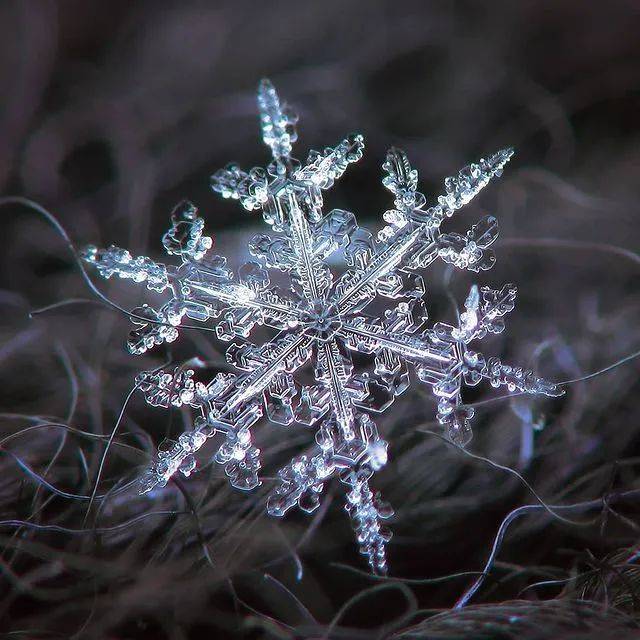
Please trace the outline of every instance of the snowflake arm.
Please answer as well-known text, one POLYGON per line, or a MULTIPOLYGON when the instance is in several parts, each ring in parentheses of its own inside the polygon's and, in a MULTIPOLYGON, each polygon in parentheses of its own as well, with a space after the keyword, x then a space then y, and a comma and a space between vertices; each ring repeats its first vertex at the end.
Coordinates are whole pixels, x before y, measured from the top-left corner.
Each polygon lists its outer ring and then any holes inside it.
POLYGON ((375 296, 376 284, 398 267, 405 269, 425 268, 438 257, 458 267, 476 271, 491 268, 495 260, 487 247, 496 240, 498 233, 496 218, 489 216, 473 226, 464 237, 457 234, 440 234, 439 228, 442 221, 471 200, 495 177, 499 177, 504 166, 514 153, 511 149, 506 149, 461 170, 457 176, 445 179, 446 195, 438 197, 438 205, 425 210, 426 197, 417 190, 418 173, 411 166, 404 151, 391 148, 383 165, 384 174, 383 183, 395 196, 394 204, 396 208, 385 213, 384 218, 390 224, 378 233, 378 245, 362 258, 363 263, 358 270, 347 272, 338 283, 336 290, 340 295, 338 305, 341 310, 347 310, 363 300, 371 300, 375 296))
POLYGON ((279 339, 274 339, 269 350, 269 356, 258 360, 259 366, 240 377, 219 374, 210 385, 194 385, 192 378, 193 371, 151 374, 145 373, 138 379, 148 403, 158 406, 179 406, 187 404, 200 410, 201 416, 193 432, 182 434, 176 443, 159 451, 158 458, 143 477, 142 491, 147 492, 158 486, 163 487, 178 469, 189 476, 194 467, 193 456, 204 444, 207 439, 219 432, 225 433, 226 441, 217 454, 216 461, 226 464, 232 461, 233 471, 226 470, 234 486, 245 489, 253 488, 258 482, 253 473, 247 478, 233 473, 249 454, 254 465, 259 463, 257 450, 251 447, 250 428, 262 414, 261 396, 277 375, 286 370, 292 372, 304 364, 311 354, 309 337, 283 333, 279 339))
POLYGON ((360 257, 360 264, 358 268, 346 272, 338 282, 335 288, 335 302, 341 313, 346 313, 355 307, 360 305, 362 301, 369 302, 376 296, 376 284, 393 270, 400 265, 409 251, 420 243, 424 231, 420 228, 416 228, 399 238, 396 244, 386 246, 380 251, 368 257, 366 253, 360 257))
POLYGON ((391 538, 391 532, 382 522, 393 515, 393 509, 382 498, 379 492, 372 492, 369 483, 370 474, 367 469, 364 473, 352 473, 348 483, 351 488, 346 497, 345 509, 351 518, 359 545, 361 553, 366 556, 369 565, 374 573, 385 575, 388 571, 386 555, 386 544, 391 538))
POLYGON ((451 356, 443 349, 434 347, 427 339, 413 335, 407 335, 389 332, 384 326, 359 318, 345 322, 340 332, 349 347, 356 351, 372 352, 385 349, 405 358, 432 366, 436 372, 446 369, 452 362, 451 356))
POLYGON ((340 435, 346 441, 353 440, 354 436, 353 430, 355 417, 352 402, 345 386, 350 376, 352 367, 351 363, 346 364, 344 356, 340 352, 336 340, 332 339, 318 346, 318 375, 321 380, 325 380, 330 390, 331 404, 340 435))
POLYGON ((216 415, 223 416, 239 407, 245 401, 261 393, 271 382, 275 376, 284 371, 292 373, 305 363, 311 355, 310 347, 313 340, 305 334, 299 335, 284 332, 281 336, 273 339, 261 364, 241 380, 236 383, 237 390, 226 404, 220 409, 215 411, 216 415))
POLYGON ((257 262, 247 262, 239 268, 239 282, 234 280, 224 258, 206 254, 213 244, 211 238, 202 236, 203 222, 197 215, 197 210, 191 203, 182 202, 173 210, 171 227, 162 239, 167 254, 181 257, 183 263, 177 267, 157 263, 146 257, 133 258, 128 251, 112 246, 104 250, 89 245, 82 253, 83 259, 96 267, 99 274, 107 279, 114 276, 140 283, 145 282, 148 289, 161 293, 169 290, 171 294, 170 300, 157 310, 147 304, 133 310, 131 320, 137 327, 129 335, 128 346, 131 353, 141 354, 155 345, 175 340, 178 336, 178 328, 185 316, 204 323, 212 319, 218 320, 216 332, 220 339, 229 340, 238 334, 246 337, 255 323, 264 324, 280 329, 300 321, 298 299, 291 294, 283 295, 275 288, 269 286, 269 275, 257 262))
POLYGON ((493 178, 500 177, 506 164, 512 157, 514 152, 513 148, 505 148, 491 155, 486 159, 482 158, 477 162, 469 165, 460 170, 457 176, 446 178, 445 183, 445 194, 438 197, 438 205, 431 209, 428 213, 430 219, 436 221, 448 217, 471 201, 493 178))
POLYGON ((296 195, 298 206, 302 208, 306 217, 313 222, 318 222, 321 216, 322 200, 321 190, 326 190, 344 173, 348 165, 361 159, 364 147, 364 140, 360 134, 350 135, 333 148, 328 147, 322 152, 311 151, 305 165, 291 157, 292 146, 297 138, 294 126, 298 118, 288 107, 281 102, 272 84, 266 79, 259 84, 258 103, 264 142, 271 148, 273 160, 265 169, 257 167, 245 172, 237 164, 231 163, 211 176, 211 188, 226 198, 238 199, 243 207, 250 211, 261 208, 264 220, 278 231, 287 231, 289 225, 287 219, 287 201, 293 191, 296 195))
POLYGON ((145 282, 147 287, 151 290, 162 292, 170 285, 166 266, 161 263, 157 263, 148 258, 143 256, 135 258, 126 250, 113 245, 104 250, 92 245, 88 245, 81 253, 82 259, 93 265, 103 278, 108 279, 114 276, 124 279, 130 279, 137 283, 145 282))
POLYGON ((381 523, 393 515, 393 510, 382 498, 379 492, 372 492, 369 482, 375 471, 379 470, 387 462, 387 443, 379 437, 375 423, 365 414, 357 414, 355 423, 357 435, 346 441, 336 432, 334 419, 326 420, 316 434, 316 454, 312 456, 303 455, 296 457, 278 472, 279 482, 269 496, 266 508, 271 515, 280 517, 296 505, 309 514, 321 504, 319 497, 327 480, 336 473, 343 484, 348 487, 345 508, 351 517, 361 553, 366 556, 373 572, 383 574, 387 573, 386 544, 391 539, 391 532, 381 523))
POLYGON ((294 189, 288 189, 287 196, 288 200, 287 206, 290 223, 292 249, 296 259, 295 272, 301 284, 306 300, 316 301, 323 297, 331 283, 330 273, 326 267, 315 254, 309 225, 298 203, 294 189))
POLYGON ((474 339, 483 337, 489 333, 501 333, 505 328, 503 316, 514 309, 516 290, 513 285, 507 284, 498 291, 484 286, 480 292, 474 284, 465 303, 465 311, 461 314, 459 327, 437 322, 430 334, 434 344, 452 348, 455 355, 455 362, 444 377, 436 381, 430 371, 418 366, 417 371, 419 379, 433 385, 433 392, 438 398, 438 420, 446 428, 450 438, 463 446, 471 437, 469 421, 473 416, 473 409, 463 405, 461 394, 462 383, 473 387, 485 378, 493 387, 506 386, 511 392, 518 391, 524 393, 559 397, 564 392, 560 387, 536 376, 533 371, 501 363, 500 358, 490 358, 487 362, 483 355, 468 349, 467 344, 474 339))
POLYGON ((437 198, 438 205, 425 208, 426 200, 425 196, 417 190, 418 174, 411 166, 405 153, 401 149, 391 148, 382 167, 384 172, 383 183, 395 196, 395 209, 386 212, 385 218, 392 226, 381 232, 382 238, 393 233, 393 227, 402 227, 411 220, 419 224, 424 224, 431 228, 438 229, 446 217, 451 217, 454 212, 467 204, 494 178, 501 176, 505 165, 512 158, 514 151, 510 148, 506 148, 461 169, 457 176, 445 178, 445 193, 437 198))

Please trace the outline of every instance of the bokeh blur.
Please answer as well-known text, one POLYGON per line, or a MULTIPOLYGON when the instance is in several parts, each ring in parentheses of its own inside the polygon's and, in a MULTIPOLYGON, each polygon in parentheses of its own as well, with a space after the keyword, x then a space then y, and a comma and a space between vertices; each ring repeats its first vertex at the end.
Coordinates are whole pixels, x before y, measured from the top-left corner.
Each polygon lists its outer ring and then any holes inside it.
MULTIPOLYGON (((371 579, 357 553, 340 502, 331 491, 318 514, 273 521, 263 513, 270 472, 311 441, 310 433, 262 424, 258 437, 265 456, 265 485, 251 497, 231 490, 213 465, 152 500, 116 490, 136 476, 162 437, 179 433, 189 417, 150 410, 136 395, 118 417, 138 371, 194 356, 224 363, 220 343, 192 331, 168 350, 133 358, 123 348, 129 320, 94 299, 55 226, 31 207, 1 201, 0 277, 0 630, 24 638, 504 638, 639 638, 640 425, 638 359, 571 385, 559 401, 505 400, 478 406, 471 458, 434 435, 433 402, 415 386, 378 422, 392 449, 380 486, 396 509, 388 579, 371 579), (510 524, 483 586, 464 610, 450 609, 487 562, 499 526, 514 508, 539 505, 510 524), (97 503, 84 515, 100 471, 97 503), (101 472, 102 457, 114 427, 118 427, 101 472), (575 506, 558 513, 540 503, 575 506)), ((406 150, 428 195, 440 194, 444 177, 486 154, 511 144, 517 152, 504 174, 449 227, 464 230, 485 211, 497 216, 501 226, 496 269, 486 274, 452 274, 440 266, 428 275, 428 304, 433 320, 451 315, 450 293, 461 303, 471 282, 518 284, 520 300, 504 334, 486 341, 485 351, 531 365, 553 380, 575 380, 606 368, 640 349, 640 3, 636 0, 357 1, 325 0, 321 2, 6 0, 0 4, 0 192, 29 198, 51 211, 76 245, 114 243, 159 259, 171 208, 184 197, 198 205, 219 250, 237 265, 262 219, 211 193, 209 175, 232 160, 246 167, 264 164, 268 154, 260 140, 254 89, 266 75, 300 114, 298 154, 332 145, 354 130, 365 135, 366 154, 326 196, 327 206, 353 210, 361 223, 376 229, 391 201, 379 181, 386 148, 394 145, 406 150)), ((107 296, 128 309, 140 303, 145 293, 125 283, 95 282, 107 296)), ((484 388, 467 395, 471 403, 500 395, 484 388)))

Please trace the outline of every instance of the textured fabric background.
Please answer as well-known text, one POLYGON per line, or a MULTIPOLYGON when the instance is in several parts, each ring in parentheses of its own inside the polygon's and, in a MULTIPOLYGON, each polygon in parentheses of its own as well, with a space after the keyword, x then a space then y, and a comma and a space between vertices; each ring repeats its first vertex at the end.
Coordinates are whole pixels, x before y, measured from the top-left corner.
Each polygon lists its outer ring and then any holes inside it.
MULTIPOLYGON (((129 320, 94 301, 61 237, 37 212, 21 206, 3 204, 0 264, 0 630, 24 638, 599 638, 638 637, 638 564, 640 427, 637 359, 569 388, 564 399, 498 401, 477 407, 472 458, 433 435, 433 403, 416 385, 379 420, 392 457, 378 483, 397 510, 390 552, 391 578, 376 581, 365 573, 339 502, 328 498, 314 518, 294 514, 279 522, 264 516, 264 496, 277 465, 310 443, 310 432, 264 425, 256 431, 265 459, 265 485, 250 497, 232 490, 212 465, 152 500, 118 489, 133 479, 163 436, 179 434, 188 416, 150 410, 136 395, 118 419, 136 372, 197 355, 223 367, 220 345, 203 333, 188 333, 170 348, 135 359, 123 350, 129 320), (561 513, 582 525, 560 522, 542 508, 523 515, 510 524, 489 575, 467 609, 449 611, 485 565, 501 522, 515 507, 540 503, 514 470, 550 505, 579 505, 561 513), (100 497, 85 519, 90 496, 109 436, 117 426, 96 493, 100 497), (30 312, 61 301, 70 303, 33 316, 30 312)), ((245 167, 263 163, 267 152, 259 142, 254 91, 260 77, 268 76, 300 114, 298 152, 331 145, 353 130, 365 134, 366 155, 325 198, 328 206, 353 210, 361 222, 375 228, 392 201, 380 184, 380 166, 390 145, 402 146, 420 172, 424 193, 437 195, 443 178, 484 154, 512 144, 518 152, 502 179, 490 187, 448 227, 462 230, 486 211, 498 216, 497 268, 476 278, 437 267, 427 276, 431 318, 451 317, 450 293, 461 303, 470 283, 516 282, 520 300, 504 334, 482 346, 488 352, 529 364, 551 379, 568 380, 596 372, 639 349, 640 133, 640 5, 634 0, 447 2, 238 2, 14 1, 0 3, 0 181, 2 194, 27 196, 51 210, 77 245, 114 243, 158 258, 170 208, 187 197, 200 207, 220 251, 238 263, 260 219, 209 191, 208 175, 233 159, 245 167)), ((143 293, 128 283, 99 283, 102 292, 128 309, 140 303, 143 293)), ((466 394, 470 402, 497 396, 486 388, 466 394)))

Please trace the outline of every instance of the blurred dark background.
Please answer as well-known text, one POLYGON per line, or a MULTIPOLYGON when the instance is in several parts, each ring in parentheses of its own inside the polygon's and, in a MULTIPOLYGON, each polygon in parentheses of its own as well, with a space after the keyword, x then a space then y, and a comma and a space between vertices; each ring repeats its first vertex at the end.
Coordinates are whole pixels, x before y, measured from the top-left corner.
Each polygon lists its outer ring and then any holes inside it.
MULTIPOLYGON (((450 314, 449 289, 461 303, 471 281, 519 284, 519 303, 504 335, 487 341, 482 350, 526 363, 555 380, 575 379, 600 370, 638 349, 640 205, 640 4, 635 0, 445 2, 213 2, 33 1, 0 3, 0 182, 3 195, 23 195, 50 209, 77 245, 114 243, 159 258, 170 209, 183 197, 198 204, 220 251, 237 264, 261 219, 210 192, 208 175, 233 159, 246 168, 266 162, 256 115, 255 87, 267 75, 300 114, 298 155, 333 144, 353 130, 365 134, 367 152, 326 197, 327 206, 354 210, 361 223, 376 228, 392 202, 380 184, 380 165, 389 146, 400 146, 408 153, 428 195, 442 192, 442 179, 485 154, 511 144, 518 151, 504 175, 451 224, 462 230, 487 210, 501 223, 496 270, 477 278, 436 269, 428 280, 431 318, 450 314)), ((0 209, 4 249, 0 254, 0 446, 1 580, 0 629, 25 638, 356 638, 360 637, 507 638, 637 637, 640 572, 635 555, 640 521, 637 500, 619 498, 621 492, 638 488, 640 441, 637 360, 572 386, 561 401, 502 401, 479 408, 471 451, 518 470, 549 504, 569 504, 601 499, 599 507, 568 514, 591 525, 573 526, 539 514, 519 519, 508 534, 489 579, 466 611, 448 611, 473 577, 464 576, 430 584, 432 577, 482 569, 500 522, 514 508, 537 500, 515 475, 468 457, 431 435, 433 405, 417 388, 405 396, 378 422, 391 445, 391 462, 380 477, 380 485, 397 510, 390 550, 391 579, 377 581, 364 575, 338 498, 312 520, 297 514, 277 523, 262 514, 269 473, 310 441, 309 435, 262 427, 266 485, 251 498, 228 490, 219 470, 211 467, 152 501, 130 492, 103 500, 90 520, 107 529, 157 510, 165 512, 119 529, 82 532, 87 502, 50 491, 34 474, 69 494, 90 495, 104 448, 137 371, 196 354, 222 361, 218 345, 205 334, 189 334, 173 347, 139 359, 123 351, 128 319, 88 300, 91 296, 64 242, 49 223, 28 207, 5 203, 0 209), (61 301, 66 305, 30 317, 30 312, 61 301)), ((128 406, 103 472, 99 495, 133 477, 165 434, 180 433, 183 416, 148 410, 137 397, 128 406)), ((131 286, 100 282, 101 290, 127 308, 140 304, 142 292, 131 286)), ((497 394, 484 388, 467 396, 471 402, 497 394)))

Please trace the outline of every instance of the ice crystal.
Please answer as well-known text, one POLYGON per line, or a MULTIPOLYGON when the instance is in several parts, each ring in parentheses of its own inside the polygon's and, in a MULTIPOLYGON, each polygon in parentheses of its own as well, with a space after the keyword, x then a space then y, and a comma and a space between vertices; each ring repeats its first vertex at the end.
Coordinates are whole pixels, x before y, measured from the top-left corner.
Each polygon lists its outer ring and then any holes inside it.
POLYGON ((363 153, 363 137, 355 134, 320 152, 312 151, 303 164, 291 157, 297 117, 280 99, 269 80, 259 85, 258 100, 263 140, 271 149, 273 159, 267 167, 245 171, 233 163, 211 176, 211 188, 226 198, 236 199, 248 211, 259 210, 274 234, 256 236, 249 245, 255 260, 240 266, 236 278, 222 257, 211 254, 212 240, 203 235, 203 222, 192 203, 178 204, 162 242, 168 254, 181 258, 178 265, 163 265, 113 246, 105 250, 88 247, 82 255, 105 277, 129 278, 167 296, 167 302, 157 309, 145 305, 132 311, 133 329, 127 346, 134 355, 177 338, 182 319, 215 323, 217 338, 231 342, 225 356, 239 373, 218 373, 210 382, 195 382, 192 370, 145 372, 136 381, 149 404, 166 408, 188 405, 197 411, 193 430, 161 446, 155 461, 142 478, 142 492, 164 486, 177 470, 188 476, 196 465, 194 455, 212 435, 224 437, 215 455, 235 488, 250 490, 259 485, 260 451, 253 443, 251 428, 264 415, 279 425, 301 424, 315 427, 315 448, 281 468, 266 507, 271 515, 282 516, 295 505, 309 513, 317 508, 326 482, 335 475, 346 487, 346 504, 361 551, 375 572, 387 571, 385 544, 391 535, 382 522, 394 512, 370 486, 373 474, 387 463, 387 447, 370 414, 384 411, 410 384, 409 365, 419 380, 430 387, 437 401, 437 417, 450 439, 463 445, 468 441, 473 410, 462 403, 461 388, 487 380, 494 387, 505 385, 509 390, 556 396, 561 390, 530 372, 470 350, 470 342, 504 330, 504 316, 513 309, 517 289, 510 283, 498 290, 473 285, 456 325, 439 322, 427 328, 423 278, 417 273, 439 258, 454 266, 476 272, 490 268, 496 262, 490 246, 499 234, 496 218, 487 215, 463 235, 440 231, 441 224, 502 172, 513 151, 504 149, 446 179, 444 192, 431 207, 418 188, 418 176, 401 149, 390 149, 383 165, 383 185, 394 195, 394 207, 383 215, 387 224, 375 237, 357 224, 353 213, 337 208, 324 215, 322 195, 363 153), (246 340, 255 324, 277 330, 271 341, 258 346, 246 340), (348 268, 340 275, 331 274, 326 258, 340 251, 348 268), (379 318, 364 312, 370 303, 388 299, 379 318), (314 375, 311 385, 294 375, 309 364, 314 375), (364 354, 367 366, 356 371, 350 353, 364 354), (286 279, 286 286, 275 286, 270 279, 286 279))

